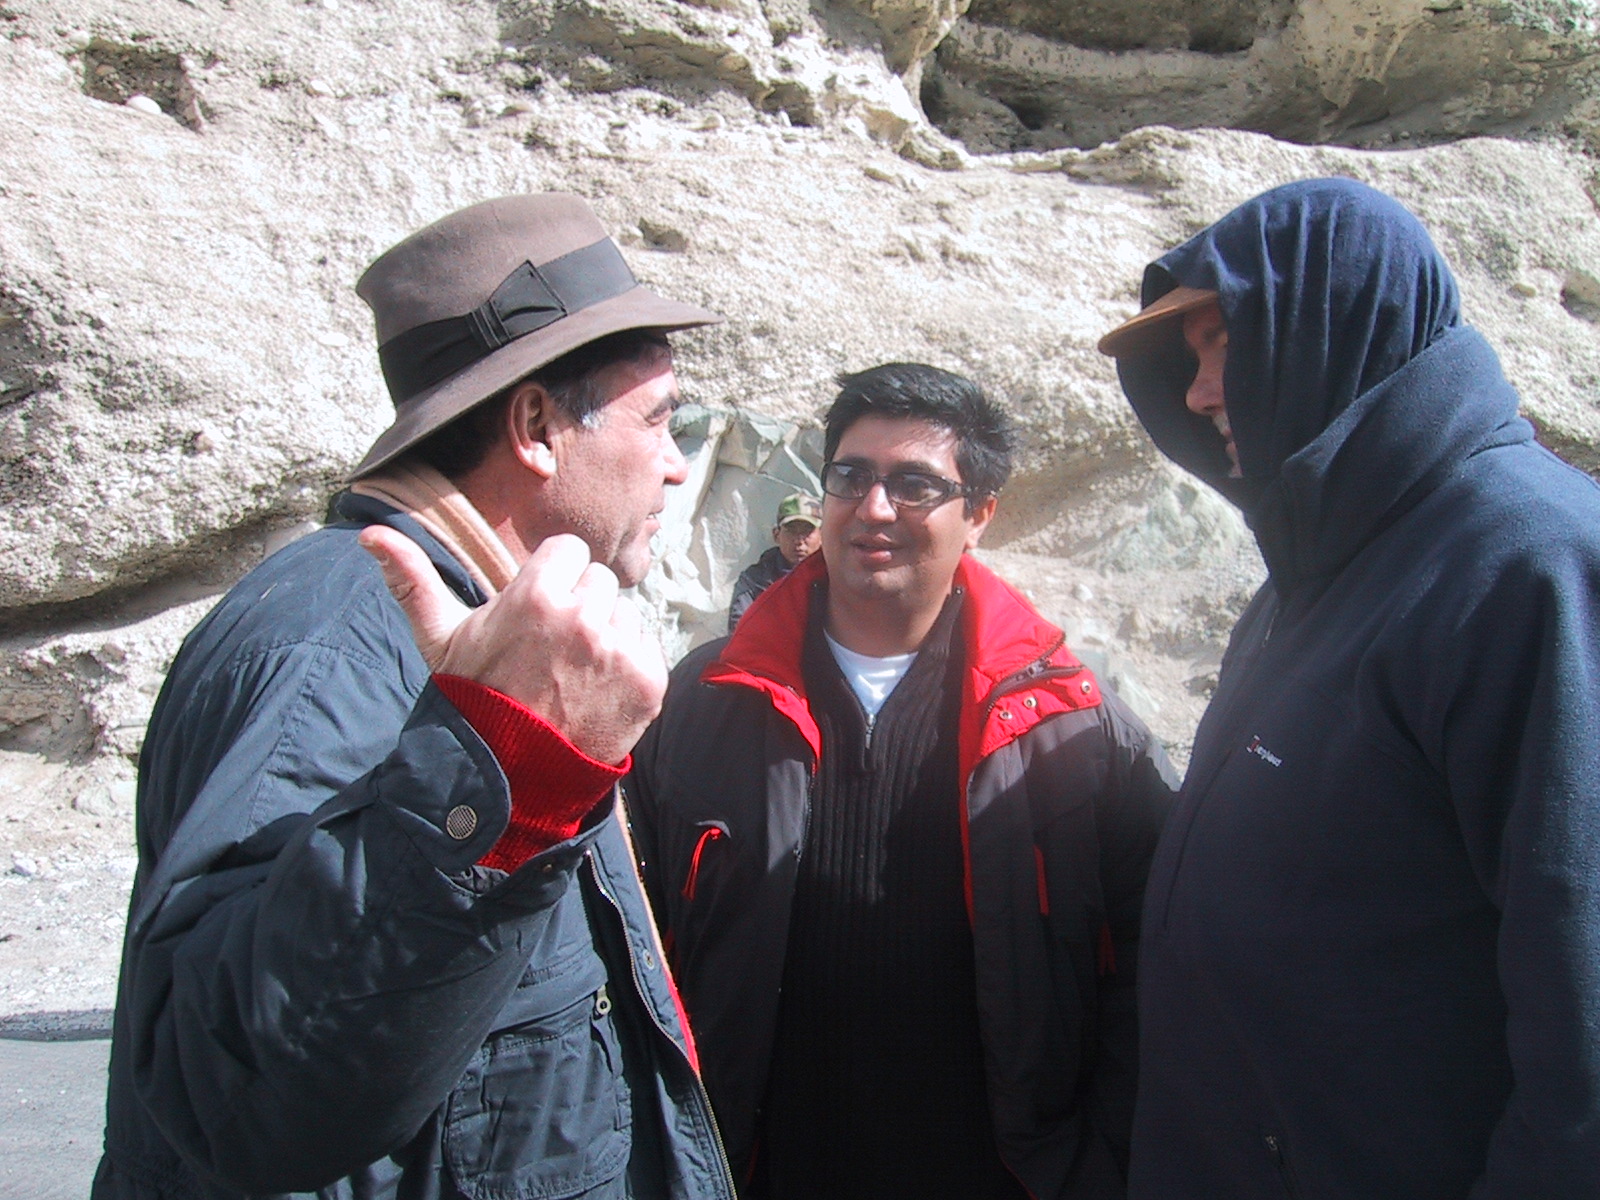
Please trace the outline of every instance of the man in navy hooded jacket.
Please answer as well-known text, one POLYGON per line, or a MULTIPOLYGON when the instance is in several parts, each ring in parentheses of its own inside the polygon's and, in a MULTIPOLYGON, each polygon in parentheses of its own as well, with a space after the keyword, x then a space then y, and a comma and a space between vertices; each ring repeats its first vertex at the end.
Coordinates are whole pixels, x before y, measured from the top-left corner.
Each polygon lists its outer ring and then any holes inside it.
POLYGON ((1146 1200, 1301 1196, 1407 1200, 1600 1196, 1600 489, 1539 446, 1488 343, 1460 319, 1456 283, 1418 221, 1390 198, 1347 180, 1322 180, 1281 187, 1252 200, 1146 269, 1143 312, 1103 339, 1136 411, 1160 449, 1240 505, 1258 540, 1270 577, 1237 626, 1180 797, 1157 852, 1145 905, 1140 968, 1141 1064, 1129 1191, 1146 1200))

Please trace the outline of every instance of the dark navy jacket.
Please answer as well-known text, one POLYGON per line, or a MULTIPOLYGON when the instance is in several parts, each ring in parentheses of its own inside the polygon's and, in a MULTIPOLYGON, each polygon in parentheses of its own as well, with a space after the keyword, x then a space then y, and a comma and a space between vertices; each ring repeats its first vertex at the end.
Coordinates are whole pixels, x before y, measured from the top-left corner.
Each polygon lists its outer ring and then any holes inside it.
POLYGON ((430 681, 406 621, 356 537, 363 524, 382 520, 416 539, 463 601, 483 600, 459 565, 410 519, 368 499, 343 498, 348 521, 298 540, 243 579, 191 634, 171 668, 140 759, 139 852, 114 1029, 105 1156, 94 1186, 95 1200, 146 1200, 316 1192, 317 1196, 553 1200, 558 1197, 732 1197, 732 1189, 620 824, 606 803, 581 832, 508 875, 474 866, 504 831, 511 811, 505 778, 488 747, 430 681), (476 814, 476 828, 461 841, 445 832, 446 816, 461 805, 476 814))
POLYGON ((1218 290, 1229 333, 1223 389, 1244 477, 1229 481, 1219 435, 1181 405, 1193 365, 1176 349, 1123 363, 1124 386, 1158 446, 1243 504, 1269 568, 1270 580, 1238 625, 1151 875, 1141 948, 1141 1066, 1130 1191, 1141 1200, 1308 1197, 1377 1200, 1600 1197, 1600 488, 1538 446, 1490 347, 1458 318, 1454 281, 1417 221, 1391 200, 1349 181, 1321 181, 1269 191, 1162 259, 1146 274, 1146 302, 1177 284, 1218 290))
POLYGON ((728 617, 728 633, 732 633, 738 622, 756 598, 769 587, 787 574, 792 567, 778 546, 772 546, 762 553, 756 562, 745 568, 737 578, 733 588, 728 617))
MULTIPOLYGON (((1105 694, 1064 645, 1064 637, 1004 582, 967 556, 958 567, 954 585, 966 590, 962 611, 963 696, 959 748, 966 895, 976 958, 978 1012, 994 1132, 1001 1159, 1038 1200, 1122 1198, 1137 1039, 1133 1005, 1140 901, 1151 854, 1171 799, 1171 770, 1161 746, 1114 695, 1105 694)), ((753 1153, 769 1069, 799 856, 803 850, 821 736, 806 697, 800 657, 813 585, 826 576, 822 555, 812 555, 756 600, 730 640, 698 649, 676 668, 662 712, 636 749, 626 786, 647 881, 701 1045, 706 1079, 734 1161, 742 1171, 753 1153)))

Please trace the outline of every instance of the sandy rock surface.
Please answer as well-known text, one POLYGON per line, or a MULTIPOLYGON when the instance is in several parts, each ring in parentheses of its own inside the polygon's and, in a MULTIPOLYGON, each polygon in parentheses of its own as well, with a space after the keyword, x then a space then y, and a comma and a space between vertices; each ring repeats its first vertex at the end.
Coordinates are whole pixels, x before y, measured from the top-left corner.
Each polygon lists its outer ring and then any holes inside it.
POLYGON ((0 66, 12 112, 0 128, 0 823, 0 1017, 109 1007, 132 855, 132 779, 143 724, 177 642, 219 592, 273 547, 308 527, 388 416, 367 314, 350 287, 373 256, 413 229, 467 203, 508 192, 567 189, 588 198, 650 286, 730 315, 728 324, 678 339, 696 474, 672 501, 659 567, 639 592, 675 651, 713 632, 734 574, 759 551, 775 498, 816 469, 816 421, 838 370, 917 358, 974 376, 1012 408, 1027 444, 984 552, 1144 714, 1181 760, 1235 615, 1261 577, 1251 541, 1233 509, 1158 459, 1130 415, 1095 340, 1134 309, 1143 264, 1262 188, 1309 175, 1348 174, 1391 192, 1421 214, 1460 276, 1468 318, 1487 333, 1549 445, 1586 470, 1600 471, 1600 43, 1593 0, 1431 3, 1424 0, 1225 0, 1064 6, 1027 0, 503 0, 9 0, 0 10, 0 66))
POLYGON ((1520 0, 1514 3, 1464 3, 1457 0, 1244 0, 1054 3, 1049 0, 974 0, 967 17, 943 40, 923 75, 923 98, 930 118, 972 148, 1091 147, 1147 124, 1251 129, 1298 142, 1333 141, 1370 148, 1592 123, 1596 10, 1590 0, 1520 0))

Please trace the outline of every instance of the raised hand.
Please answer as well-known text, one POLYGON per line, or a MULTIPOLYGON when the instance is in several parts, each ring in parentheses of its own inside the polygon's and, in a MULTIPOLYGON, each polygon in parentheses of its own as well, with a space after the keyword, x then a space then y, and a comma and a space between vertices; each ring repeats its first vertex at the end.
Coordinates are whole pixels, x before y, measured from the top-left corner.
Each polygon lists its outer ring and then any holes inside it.
POLYGON ((668 672, 659 645, 644 634, 638 611, 619 592, 618 580, 606 566, 591 561, 587 545, 575 535, 558 535, 543 541, 505 590, 481 607, 472 610, 453 595, 419 546, 393 528, 372 524, 360 534, 360 544, 377 559, 389 589, 409 619, 420 651, 433 672, 469 678, 519 701, 557 728, 579 749, 599 762, 614 763, 624 758, 659 710, 668 672))

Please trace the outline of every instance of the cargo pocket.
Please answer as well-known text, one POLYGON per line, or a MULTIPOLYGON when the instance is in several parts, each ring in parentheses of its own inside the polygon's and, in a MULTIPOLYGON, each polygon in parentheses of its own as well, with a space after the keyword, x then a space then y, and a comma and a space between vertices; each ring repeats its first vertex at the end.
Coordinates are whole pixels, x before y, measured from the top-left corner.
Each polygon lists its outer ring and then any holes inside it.
POLYGON ((605 987, 552 1015, 494 1036, 474 1057, 449 1100, 445 1136, 445 1154, 458 1190, 472 1200, 559 1200, 594 1189, 620 1175, 627 1162, 631 1141, 631 1099, 622 1069, 621 1053, 610 1000, 605 987))

